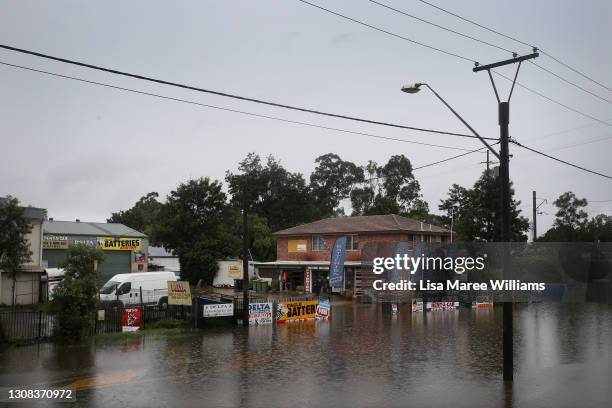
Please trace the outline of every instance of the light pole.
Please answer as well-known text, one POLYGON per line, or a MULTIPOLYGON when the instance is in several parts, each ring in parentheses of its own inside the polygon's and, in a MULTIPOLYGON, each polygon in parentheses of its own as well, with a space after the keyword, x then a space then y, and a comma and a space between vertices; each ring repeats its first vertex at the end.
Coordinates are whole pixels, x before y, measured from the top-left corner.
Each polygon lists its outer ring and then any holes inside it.
MULTIPOLYGON (((535 58, 539 55, 534 48, 534 53, 519 57, 515 53, 514 58, 483 66, 476 65, 473 71, 487 70, 499 105, 500 147, 500 153, 496 152, 486 140, 482 137, 427 83, 418 83, 401 87, 402 91, 411 94, 419 91, 422 86, 426 86, 494 155, 500 162, 499 178, 501 194, 501 232, 500 237, 503 244, 502 261, 504 279, 510 279, 509 256, 509 249, 508 244, 511 240, 511 196, 509 174, 509 103, 516 81, 520 67, 522 61, 535 58), (512 83, 512 87, 507 101, 501 101, 491 73, 491 69, 514 63, 519 63, 512 83)), ((503 380, 513 382, 513 303, 505 301, 503 305, 503 380)))

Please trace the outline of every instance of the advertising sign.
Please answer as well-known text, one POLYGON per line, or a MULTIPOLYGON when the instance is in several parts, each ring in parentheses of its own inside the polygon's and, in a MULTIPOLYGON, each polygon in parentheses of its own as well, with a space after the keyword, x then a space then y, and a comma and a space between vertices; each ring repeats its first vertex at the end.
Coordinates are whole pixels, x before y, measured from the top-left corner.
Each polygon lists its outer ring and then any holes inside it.
POLYGON ((304 291, 307 293, 312 293, 312 273, 311 269, 306 269, 304 275, 304 291))
POLYGON ((427 302, 426 307, 428 311, 433 311, 452 310, 456 310, 459 306, 459 302, 449 301, 443 301, 439 302, 427 302))
POLYGON ((43 249, 67 249, 69 246, 69 239, 67 236, 53 235, 43 235, 43 249))
POLYGON ((330 285, 332 289, 332 292, 338 292, 344 289, 344 262, 346 254, 346 248, 347 236, 342 236, 337 238, 332 248, 330 266, 330 285))
POLYGON ((187 281, 167 281, 168 291, 168 305, 181 305, 190 306, 192 305, 192 301, 189 282, 187 281))
POLYGON ((424 308, 423 307, 423 300, 421 299, 413 299, 412 302, 412 312, 423 312, 424 308))
POLYGON ((307 300, 305 301, 287 301, 279 302, 277 306, 276 319, 277 323, 283 323, 289 321, 295 321, 309 319, 316 319, 316 314, 317 300, 307 300))
POLYGON ((122 317, 122 331, 125 332, 138 331, 141 325, 141 317, 139 308, 129 308, 123 310, 122 317))
POLYGON ((220 317, 233 316, 234 312, 234 307, 233 303, 226 303, 222 304, 208 304, 202 305, 203 313, 203 317, 220 317))
POLYGON ((240 265, 236 264, 228 264, 227 271, 228 269, 228 276, 231 278, 238 279, 242 278, 242 269, 240 265))
POLYGON ((329 319, 331 316, 331 304, 329 299, 327 298, 318 298, 318 304, 316 308, 316 319, 318 320, 322 320, 329 319))
POLYGON ((142 249, 142 243, 140 238, 136 238, 98 237, 99 247, 103 250, 113 250, 134 251, 142 249))
POLYGON ((270 324, 273 322, 272 315, 272 303, 249 303, 249 325, 257 325, 270 324))

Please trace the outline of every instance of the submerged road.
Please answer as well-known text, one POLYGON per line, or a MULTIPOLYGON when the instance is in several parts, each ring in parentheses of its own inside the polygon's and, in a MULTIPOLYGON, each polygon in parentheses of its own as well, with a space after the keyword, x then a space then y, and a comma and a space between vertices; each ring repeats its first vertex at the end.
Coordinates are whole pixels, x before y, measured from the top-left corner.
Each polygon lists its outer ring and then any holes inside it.
POLYGON ((57 406, 130 407, 156 407, 160 406, 209 407, 343 406, 352 407, 392 406, 429 407, 436 406, 469 407, 607 407, 612 405, 612 306, 599 304, 544 304, 520 305, 515 308, 515 354, 516 380, 512 386, 504 385, 501 376, 501 310, 462 310, 412 315, 408 305, 401 306, 397 317, 388 313, 380 306, 346 303, 334 306, 331 321, 306 322, 260 327, 223 327, 176 335, 148 334, 132 338, 107 338, 76 346, 45 344, 0 350, 0 383, 4 387, 64 387, 76 390, 77 402, 57 406))

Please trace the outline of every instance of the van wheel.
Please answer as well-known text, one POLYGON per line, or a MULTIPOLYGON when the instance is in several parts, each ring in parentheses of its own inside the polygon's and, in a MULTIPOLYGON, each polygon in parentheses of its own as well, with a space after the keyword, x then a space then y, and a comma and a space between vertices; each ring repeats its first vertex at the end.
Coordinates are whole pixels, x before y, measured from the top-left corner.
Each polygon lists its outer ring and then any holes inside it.
POLYGON ((159 299, 158 305, 159 307, 165 310, 168 306, 168 302, 167 297, 163 297, 159 299))

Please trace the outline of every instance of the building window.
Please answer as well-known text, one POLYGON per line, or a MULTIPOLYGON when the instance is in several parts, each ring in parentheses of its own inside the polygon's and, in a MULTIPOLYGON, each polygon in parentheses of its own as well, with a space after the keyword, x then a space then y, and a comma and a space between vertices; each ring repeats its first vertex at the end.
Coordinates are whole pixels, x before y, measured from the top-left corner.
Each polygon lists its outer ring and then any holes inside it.
POLYGON ((347 235, 346 248, 346 250, 358 250, 358 236, 356 235, 347 235))
POLYGON ((326 243, 324 237, 319 235, 317 236, 313 236, 312 239, 312 251, 323 251, 327 249, 326 243))

